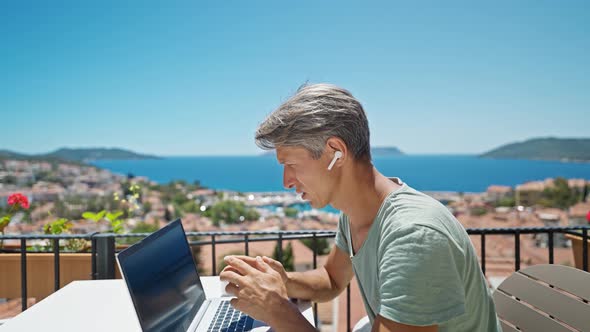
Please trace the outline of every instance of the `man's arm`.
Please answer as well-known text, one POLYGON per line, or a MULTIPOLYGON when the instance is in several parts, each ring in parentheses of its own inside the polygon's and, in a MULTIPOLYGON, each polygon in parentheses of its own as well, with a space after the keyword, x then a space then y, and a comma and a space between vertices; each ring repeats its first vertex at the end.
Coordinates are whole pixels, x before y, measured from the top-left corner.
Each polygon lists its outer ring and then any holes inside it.
POLYGON ((331 300, 337 296, 345 289, 352 279, 353 276, 352 263, 348 254, 340 249, 338 246, 334 245, 328 256, 327 261, 324 266, 316 269, 304 272, 291 272, 287 273, 286 287, 289 296, 291 297, 319 302, 325 302, 331 300))
POLYGON ((229 282, 225 290, 236 297, 230 300, 232 306, 256 319, 267 323, 277 332, 286 332, 295 331, 308 332, 315 331, 314 327, 307 321, 294 304, 289 301, 285 285, 279 272, 272 268, 259 257, 255 259, 255 267, 241 259, 229 256, 224 259, 231 269, 225 269, 220 274, 220 279, 229 282))
MULTIPOLYGON (((325 302, 331 300, 340 294, 350 282, 353 276, 352 263, 347 253, 341 250, 338 246, 334 245, 328 256, 327 260, 324 266, 316 269, 304 272, 286 272, 281 263, 269 257, 262 257, 263 261, 267 264, 280 275, 287 290, 289 297, 320 302, 325 302)), ((256 258, 245 256, 232 256, 243 261, 254 267, 257 267, 256 258)), ((232 266, 227 266, 224 270, 232 270, 232 266)))
POLYGON ((412 326, 403 324, 390 320, 378 315, 375 319, 371 332, 438 332, 438 325, 430 326, 412 326))

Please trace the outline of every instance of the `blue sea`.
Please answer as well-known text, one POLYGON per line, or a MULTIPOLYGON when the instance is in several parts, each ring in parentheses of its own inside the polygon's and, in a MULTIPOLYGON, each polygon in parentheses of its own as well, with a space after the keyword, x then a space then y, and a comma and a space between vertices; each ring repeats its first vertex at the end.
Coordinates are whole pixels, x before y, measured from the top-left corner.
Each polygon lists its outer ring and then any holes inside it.
MULTIPOLYGON (((375 157, 372 162, 384 175, 399 177, 415 189, 426 191, 482 192, 491 184, 514 186, 529 181, 558 177, 590 179, 590 163, 549 161, 485 159, 467 155, 404 155, 400 156, 375 157)), ((283 191, 282 182, 282 168, 273 156, 248 156, 206 157, 172 157, 154 160, 131 160, 95 161, 93 165, 126 175, 130 173, 136 176, 145 176, 159 184, 179 179, 189 182, 200 181, 201 185, 215 189, 224 189, 242 192, 256 192, 283 191)))

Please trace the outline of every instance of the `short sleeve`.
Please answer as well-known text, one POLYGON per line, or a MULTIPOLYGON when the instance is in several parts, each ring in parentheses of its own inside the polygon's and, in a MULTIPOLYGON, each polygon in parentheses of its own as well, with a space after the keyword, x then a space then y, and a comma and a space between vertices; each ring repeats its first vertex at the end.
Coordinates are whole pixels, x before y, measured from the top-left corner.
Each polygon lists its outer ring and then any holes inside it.
POLYGON ((380 299, 379 316, 404 324, 419 326, 439 325, 465 313, 465 289, 456 260, 461 259, 462 252, 453 248, 453 244, 446 235, 428 226, 412 224, 382 233, 381 244, 378 250, 380 299))
POLYGON ((348 230, 349 228, 347 219, 344 214, 341 214, 339 219, 337 232, 335 238, 335 243, 338 248, 345 252, 345 253, 350 254, 349 249, 348 242, 347 238, 349 233, 348 230))

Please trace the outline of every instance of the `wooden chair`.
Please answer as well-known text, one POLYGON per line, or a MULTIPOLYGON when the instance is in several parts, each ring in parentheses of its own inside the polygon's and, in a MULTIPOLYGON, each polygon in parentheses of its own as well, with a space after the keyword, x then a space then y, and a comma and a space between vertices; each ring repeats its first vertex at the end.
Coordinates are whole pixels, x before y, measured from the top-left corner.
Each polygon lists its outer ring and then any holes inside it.
POLYGON ((496 308, 504 332, 527 331, 541 332, 545 331, 552 332, 590 331, 590 273, 570 267, 559 265, 544 264, 531 266, 514 273, 501 283, 493 295, 496 308))

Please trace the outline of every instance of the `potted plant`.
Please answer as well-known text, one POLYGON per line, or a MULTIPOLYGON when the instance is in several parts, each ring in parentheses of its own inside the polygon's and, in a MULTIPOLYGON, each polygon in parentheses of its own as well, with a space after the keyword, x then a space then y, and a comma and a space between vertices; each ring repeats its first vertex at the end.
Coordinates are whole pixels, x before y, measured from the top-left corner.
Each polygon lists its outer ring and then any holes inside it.
MULTIPOLYGON (((39 301, 46 297, 55 291, 55 266, 53 250, 54 241, 48 240, 45 244, 28 247, 27 260, 27 295, 39 301)), ((59 243, 60 288, 75 280, 92 280, 92 260, 89 241, 84 239, 61 239, 59 243)), ((21 298, 21 253, 5 253, 0 256, 0 266, 2 266, 2 273, 0 273, 0 298, 21 298)), ((96 222, 105 221, 109 223, 111 227, 110 232, 119 234, 124 232, 124 219, 120 218, 125 214, 120 211, 109 212, 104 210, 97 213, 86 211, 82 217, 96 222)), ((58 218, 44 225, 43 232, 50 235, 70 234, 74 222, 64 218, 58 218)), ((15 194, 9 197, 10 214, 0 219, 2 232, 13 214, 20 209, 26 209, 30 206, 25 196, 15 194)), ((121 278, 119 270, 115 265, 115 278, 121 278)), ((118 200, 117 194, 114 200, 118 200)))
MULTIPOLYGON (((17 212, 27 210, 30 206, 28 198, 24 195, 20 193, 15 193, 8 196, 7 201, 8 207, 8 213, 1 218, 0 219, 0 235, 4 235, 4 230, 8 225, 12 219, 12 218, 17 212)), ((3 249, 3 239, 0 242, 0 250, 3 249)))

